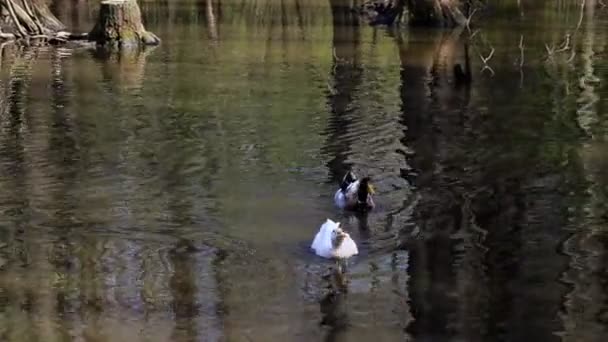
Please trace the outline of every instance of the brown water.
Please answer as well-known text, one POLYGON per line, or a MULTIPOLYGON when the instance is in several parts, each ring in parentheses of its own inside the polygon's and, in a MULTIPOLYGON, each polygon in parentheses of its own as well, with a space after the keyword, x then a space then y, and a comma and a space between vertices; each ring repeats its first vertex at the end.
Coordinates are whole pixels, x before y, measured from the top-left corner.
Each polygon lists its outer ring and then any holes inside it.
MULTIPOLYGON (((115 55, 63 48, 20 49, 10 44, 1 46, 0 97, 0 341, 605 341, 608 336, 608 252, 608 125, 606 119, 608 10, 591 0, 581 12, 577 1, 502 1, 478 16, 488 18, 477 32, 373 29, 358 21, 341 1, 141 1, 147 27, 164 39, 161 46, 144 52, 115 55), (333 271, 334 264, 317 258, 307 249, 318 227, 327 217, 339 219, 360 246, 360 255, 352 259, 344 276, 333 271), (373 176, 379 208, 365 217, 342 214, 331 203, 338 180, 348 168, 373 176), (469 53, 473 83, 459 85, 452 72, 455 63, 462 64, 469 53), (573 49, 558 51, 568 31, 573 49), (484 71, 480 55, 485 56, 496 50, 484 71), (524 64, 518 45, 523 36, 524 64)), ((77 30, 88 30, 97 5, 56 1, 54 8, 62 20, 77 30)))

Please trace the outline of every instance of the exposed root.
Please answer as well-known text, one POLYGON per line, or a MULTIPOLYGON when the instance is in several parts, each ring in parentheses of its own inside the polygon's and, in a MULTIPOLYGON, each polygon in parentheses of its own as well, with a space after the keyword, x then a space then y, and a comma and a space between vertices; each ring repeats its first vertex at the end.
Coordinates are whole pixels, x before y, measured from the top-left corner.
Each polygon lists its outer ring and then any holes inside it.
MULTIPOLYGON (((27 0, 22 1, 26 13, 30 16, 30 18, 33 22, 39 34, 43 34, 44 32, 43 27, 38 18, 29 5, 27 0)), ((9 0, 7 1, 11 1, 13 0, 9 0)))
POLYGON ((15 0, 0 0, 0 8, 6 9, 14 29, 12 33, 7 33, 0 31, 0 40, 24 40, 27 45, 30 40, 43 41, 52 44, 63 44, 70 41, 88 40, 88 34, 76 34, 68 32, 62 30, 63 25, 51 14, 45 6, 35 3, 30 3, 30 0, 23 0, 19 2, 15 0), (47 22, 50 27, 44 24, 47 22))
POLYGON ((14 34, 10 33, 5 33, 0 31, 0 39, 3 40, 15 40, 16 38, 16 36, 14 34))
POLYGON ((23 26, 22 26, 20 21, 17 17, 17 15, 15 9, 15 5, 13 1, 11 0, 4 0, 3 5, 8 9, 10 17, 18 31, 21 37, 23 37, 27 36, 27 32, 23 26))
POLYGON ((0 40, 13 40, 27 45, 31 43, 38 44, 54 44, 58 45, 65 44, 71 41, 79 41, 94 42, 101 45, 109 42, 116 43, 119 47, 130 45, 156 45, 160 43, 160 39, 152 33, 145 30, 141 21, 141 12, 136 0, 105 0, 101 2, 100 21, 90 33, 77 34, 64 31, 64 27, 43 2, 39 2, 31 0, 0 0, 0 9, 6 9, 11 26, 10 32, 0 32, 0 40), (118 20, 119 16, 125 20, 118 20), (106 17, 101 15, 105 13, 106 17))

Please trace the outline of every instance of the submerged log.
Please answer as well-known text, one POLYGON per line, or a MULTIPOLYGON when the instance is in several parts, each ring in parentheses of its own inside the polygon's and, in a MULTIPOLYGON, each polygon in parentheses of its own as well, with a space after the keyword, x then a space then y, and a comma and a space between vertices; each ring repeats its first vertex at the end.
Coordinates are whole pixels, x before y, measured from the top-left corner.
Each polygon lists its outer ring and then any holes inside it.
POLYGON ((118 47, 140 45, 159 45, 160 39, 153 33, 146 31, 142 23, 141 12, 136 0, 102 0, 97 23, 93 29, 89 34, 89 39, 96 42, 101 45, 118 47))

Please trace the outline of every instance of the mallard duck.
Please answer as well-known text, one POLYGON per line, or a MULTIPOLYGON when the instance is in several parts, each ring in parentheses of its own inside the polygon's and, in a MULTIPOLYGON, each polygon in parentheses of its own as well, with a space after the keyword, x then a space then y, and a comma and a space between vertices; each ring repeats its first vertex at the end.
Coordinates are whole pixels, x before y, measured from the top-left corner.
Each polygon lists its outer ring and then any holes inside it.
POLYGON ((370 183, 370 177, 365 177, 359 180, 350 170, 344 177, 339 189, 335 193, 334 199, 336 206, 342 209, 364 211, 373 209, 375 205, 373 199, 375 192, 373 187, 370 183))
POLYGON ((340 227, 340 223, 327 219, 325 223, 321 226, 312 243, 311 247, 317 255, 324 258, 345 259, 357 254, 358 254, 357 246, 348 233, 344 232, 340 227))

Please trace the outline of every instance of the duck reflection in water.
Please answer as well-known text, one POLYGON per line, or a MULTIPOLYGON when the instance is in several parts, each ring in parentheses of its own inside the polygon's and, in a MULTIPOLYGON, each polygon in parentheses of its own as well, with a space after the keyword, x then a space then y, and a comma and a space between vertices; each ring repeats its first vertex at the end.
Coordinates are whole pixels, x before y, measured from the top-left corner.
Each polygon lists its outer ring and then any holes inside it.
POLYGON ((326 340, 335 340, 336 335, 348 326, 348 321, 345 308, 346 296, 347 293, 346 260, 352 256, 358 254, 357 246, 348 233, 347 233, 340 227, 340 223, 327 219, 325 223, 321 226, 312 243, 311 247, 317 255, 325 258, 334 260, 335 264, 329 268, 329 272, 322 276, 324 287, 324 295, 320 301, 320 309, 322 316, 320 324, 331 328, 326 340))
POLYGON ((344 272, 341 268, 330 268, 329 274, 324 275, 323 279, 326 283, 325 290, 327 291, 319 303, 322 316, 320 325, 330 327, 328 334, 325 339, 327 341, 335 341, 339 334, 347 329, 349 325, 348 315, 346 310, 347 292, 347 279, 344 272))

